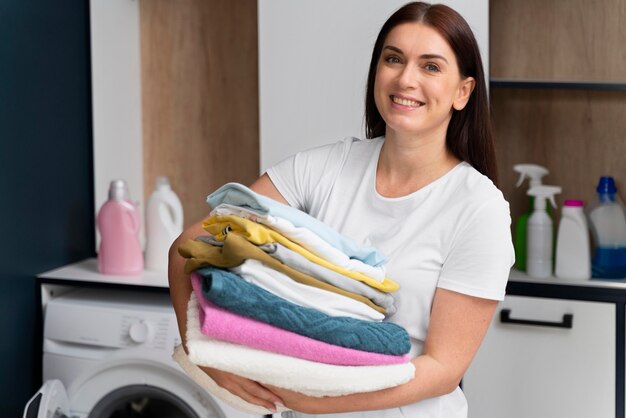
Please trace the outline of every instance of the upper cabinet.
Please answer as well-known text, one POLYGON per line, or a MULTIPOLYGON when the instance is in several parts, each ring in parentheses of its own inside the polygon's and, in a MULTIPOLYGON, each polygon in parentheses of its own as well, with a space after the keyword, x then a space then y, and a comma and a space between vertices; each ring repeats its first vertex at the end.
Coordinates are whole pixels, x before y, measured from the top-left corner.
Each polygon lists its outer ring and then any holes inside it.
POLYGON ((499 170, 500 187, 510 204, 513 221, 528 209, 526 191, 527 185, 516 189, 518 175, 513 172, 513 164, 534 163, 547 167, 550 172, 544 179, 544 183, 562 186, 564 192, 556 197, 559 207, 565 199, 581 199, 589 202, 594 196, 599 176, 608 175, 615 177, 621 197, 626 197, 626 86, 626 2, 619 0, 592 2, 580 0, 495 0, 490 2, 491 102, 499 170))
POLYGON ((498 0, 490 2, 491 14, 491 77, 496 80, 536 80, 566 82, 626 83, 626 26, 626 3, 622 0, 605 0, 601 2, 591 2, 583 0, 529 0, 525 1, 498 0))

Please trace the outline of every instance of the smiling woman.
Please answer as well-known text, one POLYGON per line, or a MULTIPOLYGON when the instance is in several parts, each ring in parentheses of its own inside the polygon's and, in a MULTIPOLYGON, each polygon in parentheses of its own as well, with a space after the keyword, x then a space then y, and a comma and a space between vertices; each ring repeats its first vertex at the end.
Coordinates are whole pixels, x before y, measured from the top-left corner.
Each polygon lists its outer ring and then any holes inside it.
MULTIPOLYGON (((502 300, 513 259, 508 204, 494 183, 496 171, 484 75, 477 43, 466 21, 448 6, 417 2, 404 5, 385 22, 376 40, 369 70, 366 98, 367 141, 351 138, 299 153, 276 164, 251 186, 252 190, 305 212, 352 240, 373 245, 389 258, 384 270, 401 288, 393 293, 398 312, 384 320, 403 326, 410 337, 412 362, 416 376, 405 384, 372 392, 317 398, 286 389, 270 386, 220 370, 204 369, 215 382, 243 400, 271 409, 283 405, 293 410, 296 417, 317 417, 349 418, 409 417, 467 418, 467 402, 458 384, 483 340, 498 301, 502 300)), ((177 247, 188 239, 207 233, 200 222, 183 233, 170 250, 170 289, 183 337, 186 323, 186 305, 192 289, 183 271, 184 260, 177 254, 177 247)))
POLYGON ((461 111, 465 107, 476 82, 473 77, 461 77, 454 53, 443 37, 434 29, 420 22, 397 25, 388 35, 376 69, 375 88, 374 92, 376 107, 386 123, 386 137, 418 134, 429 136, 435 135, 443 138, 449 122, 454 110, 461 111))
MULTIPOLYGON (((447 146, 460 160, 470 162, 478 171, 492 179, 497 185, 497 174, 488 105, 488 96, 479 48, 471 30, 463 18, 453 10, 443 5, 429 5, 425 3, 415 3, 410 7, 401 8, 384 24, 374 45, 367 84, 366 103, 366 122, 367 138, 374 138, 386 134, 387 123, 381 114, 379 99, 375 93, 375 87, 380 82, 378 72, 385 69, 383 63, 393 67, 399 67, 396 72, 408 66, 413 66, 433 76, 439 76, 458 77, 461 89, 457 92, 461 95, 455 98, 448 125, 447 146), (413 59, 409 53, 417 54, 413 59), (472 138, 471 148, 468 138, 472 138)), ((410 68, 400 74, 404 77, 400 82, 412 84, 417 82, 416 74, 412 76, 410 68)))

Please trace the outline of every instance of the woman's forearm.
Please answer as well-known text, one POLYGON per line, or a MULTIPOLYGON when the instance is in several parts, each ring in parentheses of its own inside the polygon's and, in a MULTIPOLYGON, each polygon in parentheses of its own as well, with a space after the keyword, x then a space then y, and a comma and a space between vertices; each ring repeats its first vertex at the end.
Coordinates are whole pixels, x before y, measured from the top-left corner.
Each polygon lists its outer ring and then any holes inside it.
POLYGON ((440 363, 428 355, 422 355, 413 360, 416 370, 415 378, 405 384, 391 388, 377 391, 334 397, 314 398, 291 391, 272 387, 273 392, 281 397, 288 407, 305 413, 318 414, 376 410, 393 408, 417 402, 426 399, 443 395, 454 390, 458 383, 440 363))

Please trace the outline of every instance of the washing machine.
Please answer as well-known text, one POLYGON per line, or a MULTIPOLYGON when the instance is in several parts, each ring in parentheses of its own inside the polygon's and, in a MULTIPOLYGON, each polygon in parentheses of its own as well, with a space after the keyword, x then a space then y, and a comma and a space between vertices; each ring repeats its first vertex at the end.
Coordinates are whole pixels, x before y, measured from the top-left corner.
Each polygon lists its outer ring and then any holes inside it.
POLYGON ((166 418, 252 418, 253 416, 237 411, 209 394, 188 378, 171 358, 171 353, 180 340, 175 315, 168 295, 164 293, 147 292, 100 288, 78 288, 48 301, 45 308, 44 322, 43 377, 44 384, 28 403, 24 412, 24 418, 141 418, 145 417, 166 418))

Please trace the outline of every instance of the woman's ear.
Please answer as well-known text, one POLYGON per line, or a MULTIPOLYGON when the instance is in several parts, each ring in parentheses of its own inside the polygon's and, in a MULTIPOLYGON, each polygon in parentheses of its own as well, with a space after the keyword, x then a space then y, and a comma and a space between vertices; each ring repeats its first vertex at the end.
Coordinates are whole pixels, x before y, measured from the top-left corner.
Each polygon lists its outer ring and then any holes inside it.
POLYGON ((467 77, 460 81, 459 87, 456 98, 453 103, 453 108, 458 111, 462 110, 466 105, 476 84, 474 77, 467 77))

